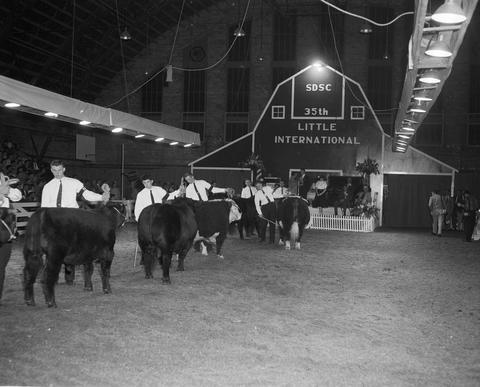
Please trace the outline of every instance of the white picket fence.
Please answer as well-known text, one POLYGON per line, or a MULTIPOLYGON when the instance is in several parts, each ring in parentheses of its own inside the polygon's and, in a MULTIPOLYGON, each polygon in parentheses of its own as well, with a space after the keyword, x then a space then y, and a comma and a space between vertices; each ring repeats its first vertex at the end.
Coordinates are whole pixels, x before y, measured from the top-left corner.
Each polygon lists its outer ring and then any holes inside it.
POLYGON ((319 214, 318 209, 310 208, 310 213, 311 219, 309 228, 313 229, 324 230, 353 231, 351 232, 373 232, 376 227, 376 221, 374 217, 366 218, 367 217, 347 216, 337 216, 329 214, 319 214))

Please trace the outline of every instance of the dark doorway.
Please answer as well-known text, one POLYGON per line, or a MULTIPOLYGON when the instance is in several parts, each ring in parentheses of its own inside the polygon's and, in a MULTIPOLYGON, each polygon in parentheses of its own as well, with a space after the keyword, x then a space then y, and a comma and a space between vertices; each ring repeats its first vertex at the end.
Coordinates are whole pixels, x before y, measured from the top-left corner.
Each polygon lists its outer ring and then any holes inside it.
POLYGON ((436 189, 442 192, 450 192, 451 182, 451 175, 406 175, 384 174, 383 220, 383 225, 393 227, 431 227, 431 219, 428 207, 428 200, 432 191, 436 189))

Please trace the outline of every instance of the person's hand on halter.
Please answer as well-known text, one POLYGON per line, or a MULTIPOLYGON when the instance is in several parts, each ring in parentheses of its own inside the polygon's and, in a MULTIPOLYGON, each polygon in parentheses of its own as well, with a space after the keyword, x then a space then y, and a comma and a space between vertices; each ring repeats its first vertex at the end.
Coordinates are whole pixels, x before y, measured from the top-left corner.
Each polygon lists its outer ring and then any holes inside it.
POLYGON ((106 203, 110 200, 110 188, 108 184, 104 183, 101 187, 102 191, 103 191, 102 196, 102 200, 105 204, 106 203))

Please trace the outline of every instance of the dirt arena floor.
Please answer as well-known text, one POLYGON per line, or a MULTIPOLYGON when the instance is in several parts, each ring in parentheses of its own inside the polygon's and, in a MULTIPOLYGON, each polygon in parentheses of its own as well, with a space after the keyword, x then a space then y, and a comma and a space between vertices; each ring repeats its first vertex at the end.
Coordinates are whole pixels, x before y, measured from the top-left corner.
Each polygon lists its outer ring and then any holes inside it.
POLYGON ((17 242, 7 272, 3 303, 0 309, 0 385, 107 386, 236 386, 480 386, 480 243, 465 243, 460 233, 448 232, 440 239, 425 231, 383 230, 367 234, 307 230, 300 251, 286 251, 277 246, 261 244, 255 240, 241 241, 235 235, 226 241, 224 260, 191 252, 187 259, 185 272, 172 271, 172 285, 162 285, 158 269, 154 280, 145 280, 141 267, 132 267, 135 245, 135 226, 130 224, 119 232, 111 280, 113 295, 103 295, 97 269, 94 276, 94 293, 84 292, 80 274, 74 287, 65 285, 62 278, 57 288, 57 309, 47 309, 39 285, 35 285, 37 307, 24 306, 20 275, 22 267, 21 240, 17 242))

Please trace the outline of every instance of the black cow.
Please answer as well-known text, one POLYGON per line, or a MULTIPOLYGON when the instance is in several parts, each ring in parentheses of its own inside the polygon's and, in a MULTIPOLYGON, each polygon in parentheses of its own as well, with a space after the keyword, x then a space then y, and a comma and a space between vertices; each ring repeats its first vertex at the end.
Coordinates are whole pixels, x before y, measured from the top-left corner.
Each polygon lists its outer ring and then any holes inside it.
POLYGON ((5 274, 6 267, 10 258, 12 248, 11 241, 15 239, 16 225, 16 219, 15 214, 11 212, 8 208, 0 208, 0 302, 2 297, 5 274))
POLYGON ((124 205, 109 205, 93 210, 88 210, 69 208, 41 208, 34 213, 30 219, 27 226, 23 253, 25 261, 24 273, 24 296, 27 305, 35 306, 33 286, 39 271, 43 268, 43 276, 42 285, 45 298, 48 307, 56 307, 54 289, 62 263, 74 265, 84 264, 84 270, 85 290, 93 290, 91 279, 94 261, 99 261, 101 268, 102 285, 104 293, 111 293, 109 280, 111 264, 114 256, 115 232, 117 227, 124 222, 125 218, 123 214, 124 205))
POLYGON ((173 252, 178 254, 178 271, 184 271, 184 260, 193 243, 197 230, 197 224, 194 212, 194 203, 191 199, 179 198, 171 202, 164 204, 154 204, 147 207, 141 212, 138 221, 138 239, 139 245, 142 251, 142 259, 145 270, 145 279, 153 278, 152 274, 152 270, 155 259, 158 259, 162 266, 163 274, 162 279, 164 283, 170 283, 169 271, 173 252))
POLYGON ((291 196, 284 199, 279 203, 278 214, 278 221, 280 228, 280 244, 285 243, 285 247, 288 251, 290 248, 290 240, 294 241, 296 249, 300 249, 300 243, 305 227, 310 222, 310 214, 307 201, 301 197, 295 196, 291 196))
MULTIPOLYGON (((216 244, 216 253, 219 258, 224 258, 222 254, 222 248, 228 232, 230 223, 232 223, 240 220, 242 216, 240 209, 236 203, 229 198, 224 200, 210 200, 206 202, 197 202, 195 205, 195 215, 198 226, 198 233, 194 241, 198 241, 216 244)), ((202 242, 202 255, 208 255, 206 247, 202 242)))

